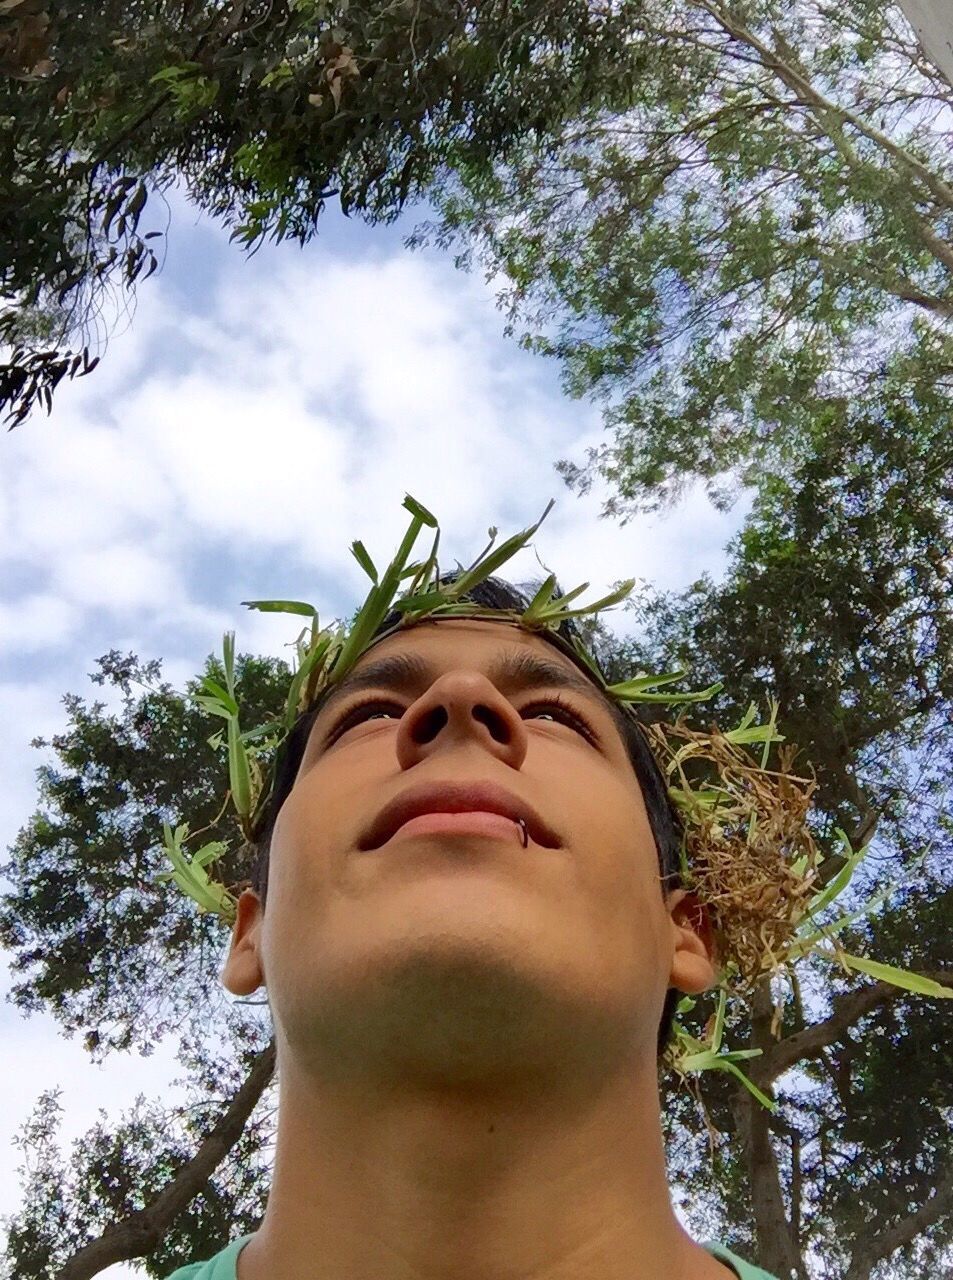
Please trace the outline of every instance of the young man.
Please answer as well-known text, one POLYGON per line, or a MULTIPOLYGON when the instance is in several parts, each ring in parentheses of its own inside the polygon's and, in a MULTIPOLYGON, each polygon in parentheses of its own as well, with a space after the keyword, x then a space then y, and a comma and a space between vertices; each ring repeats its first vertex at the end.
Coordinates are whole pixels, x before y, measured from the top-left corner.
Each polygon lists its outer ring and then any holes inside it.
POLYGON ((665 876, 659 789, 645 797, 651 766, 638 762, 617 709, 578 665, 539 635, 502 622, 446 617, 425 621, 385 638, 364 654, 308 720, 267 834, 263 874, 240 897, 222 981, 236 997, 266 990, 277 1035, 280 1091, 276 1157, 267 1213, 255 1234, 235 1240, 214 1259, 176 1271, 174 1280, 617 1280, 771 1280, 723 1250, 691 1241, 674 1214, 667 1184, 659 1111, 657 1040, 671 992, 701 993, 714 981, 710 938, 692 899, 665 876))

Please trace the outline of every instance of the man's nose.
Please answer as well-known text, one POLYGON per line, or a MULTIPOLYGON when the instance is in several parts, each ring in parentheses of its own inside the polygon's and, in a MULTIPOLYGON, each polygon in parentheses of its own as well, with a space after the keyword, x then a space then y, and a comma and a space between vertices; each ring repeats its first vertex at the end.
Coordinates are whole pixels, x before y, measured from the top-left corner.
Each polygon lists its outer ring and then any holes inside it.
POLYGON ((510 702, 485 675, 471 671, 453 671, 442 676, 406 710, 401 718, 397 738, 397 751, 400 767, 406 769, 440 751, 466 744, 477 745, 502 762, 514 768, 520 768, 526 755, 528 740, 525 724, 510 702))

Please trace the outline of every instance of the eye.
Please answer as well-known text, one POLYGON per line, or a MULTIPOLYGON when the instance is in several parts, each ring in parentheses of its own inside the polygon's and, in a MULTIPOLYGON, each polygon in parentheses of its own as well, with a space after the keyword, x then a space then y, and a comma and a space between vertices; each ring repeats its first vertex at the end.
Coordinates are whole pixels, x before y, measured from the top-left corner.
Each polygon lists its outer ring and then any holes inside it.
POLYGON ((340 736, 355 725, 382 715, 389 715, 399 719, 405 709, 399 704, 387 699, 373 698, 352 706, 342 717, 332 729, 326 741, 326 745, 330 745, 340 736))
MULTIPOLYGON (((577 732, 592 744, 597 745, 597 737, 584 718, 558 695, 551 695, 526 704, 520 708, 519 713, 523 718, 541 718, 545 716, 556 722, 564 724, 577 732)), ((398 719, 404 714, 405 709, 403 705, 392 700, 376 697, 357 703, 348 709, 330 731, 325 741, 325 747, 329 746, 349 730, 359 724, 383 716, 398 719)))
POLYGON ((545 714, 555 721, 563 723, 577 731, 590 742, 595 742, 595 735, 583 717, 561 698, 557 694, 544 699, 540 699, 524 705, 519 712, 525 718, 537 718, 545 714))

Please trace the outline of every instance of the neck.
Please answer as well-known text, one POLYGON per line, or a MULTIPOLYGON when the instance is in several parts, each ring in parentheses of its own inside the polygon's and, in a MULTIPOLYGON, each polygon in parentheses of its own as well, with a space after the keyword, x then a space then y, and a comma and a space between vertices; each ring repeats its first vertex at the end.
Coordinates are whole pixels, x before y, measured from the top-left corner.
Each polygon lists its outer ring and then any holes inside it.
POLYGON ((411 1096, 321 1083, 298 1073, 293 1062, 282 1066, 277 1147, 272 1187, 265 1219, 239 1258, 238 1280, 498 1280, 681 1280, 727 1280, 730 1272, 689 1239, 674 1215, 667 1185, 654 1063, 640 1073, 607 1077, 597 1096, 570 1104, 542 1091, 516 1102, 470 1091, 422 1091, 411 1096))

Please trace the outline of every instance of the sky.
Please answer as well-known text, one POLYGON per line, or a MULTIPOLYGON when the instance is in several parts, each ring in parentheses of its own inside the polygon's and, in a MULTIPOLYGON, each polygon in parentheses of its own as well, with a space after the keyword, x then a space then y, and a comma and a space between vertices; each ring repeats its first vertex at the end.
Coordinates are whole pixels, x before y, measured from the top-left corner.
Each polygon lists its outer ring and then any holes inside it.
MULTIPOLYGON (((287 654, 296 620, 247 612, 239 602, 256 598, 309 599, 327 620, 349 614, 366 591, 367 580, 347 549, 359 537, 378 563, 391 556, 409 521, 401 503, 407 491, 434 512, 442 526, 442 563, 469 562, 482 550, 490 524, 504 537, 535 522, 551 497, 557 502, 529 549, 507 567, 514 581, 556 572, 565 590, 589 580, 591 600, 629 576, 675 590, 723 567, 725 546, 744 516, 744 504, 720 514, 695 490, 668 513, 620 524, 600 518, 604 489, 579 498, 568 491, 553 467, 559 457, 583 463, 586 449, 604 438, 598 410, 561 394, 557 370, 503 336, 504 319, 482 275, 457 272, 448 256, 403 248, 415 217, 383 230, 331 215, 311 246, 267 246, 250 260, 178 197, 173 197, 168 255, 162 271, 142 286, 135 312, 112 338, 101 365, 88 378, 59 387, 53 409, 0 437, 0 726, 0 850, 8 847, 36 805, 35 771, 48 757, 29 743, 65 727, 64 693, 103 697, 87 678, 99 656, 112 649, 163 659, 163 676, 180 688, 233 628, 239 650, 287 654)), ((114 1054, 99 1066, 44 1013, 26 1019, 5 999, 0 1004, 4 1106, 0 1114, 0 1219, 21 1203, 20 1154, 12 1143, 43 1090, 61 1088, 63 1152, 101 1117, 116 1119, 139 1095, 168 1097, 178 1066, 172 1041, 148 1056, 114 1054)), ((121 1264, 99 1274, 112 1280, 143 1274, 121 1264)), ((618 632, 630 629, 632 616, 617 612, 605 618, 618 632)), ((7 959, 1 958, 0 993, 10 989, 7 959)))

